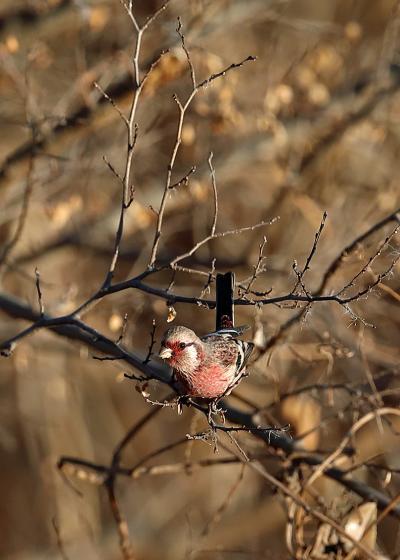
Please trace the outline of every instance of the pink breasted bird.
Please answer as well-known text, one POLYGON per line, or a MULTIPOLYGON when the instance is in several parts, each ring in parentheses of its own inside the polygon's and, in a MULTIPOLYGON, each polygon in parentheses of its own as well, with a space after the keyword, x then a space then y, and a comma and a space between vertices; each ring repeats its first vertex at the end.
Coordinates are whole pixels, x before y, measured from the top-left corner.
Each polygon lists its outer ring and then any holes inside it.
POLYGON ((246 328, 242 327, 220 330, 198 338, 195 332, 183 326, 176 326, 166 331, 162 341, 159 357, 166 361, 173 369, 176 378, 182 387, 182 393, 188 396, 212 399, 218 398, 228 394, 239 382, 245 373, 246 365, 254 346, 252 343, 237 339, 246 328))

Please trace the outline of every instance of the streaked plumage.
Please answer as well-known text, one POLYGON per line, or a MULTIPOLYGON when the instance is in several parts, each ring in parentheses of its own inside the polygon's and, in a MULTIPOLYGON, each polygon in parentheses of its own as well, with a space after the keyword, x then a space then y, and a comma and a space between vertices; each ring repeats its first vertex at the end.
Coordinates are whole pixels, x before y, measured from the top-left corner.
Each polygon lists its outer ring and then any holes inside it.
POLYGON ((194 331, 182 326, 177 326, 168 330, 164 335, 159 355, 168 362, 173 369, 176 377, 182 386, 182 392, 193 397, 212 398, 217 398, 230 393, 244 375, 246 364, 253 349, 254 344, 237 339, 245 328, 241 327, 235 329, 223 329, 199 338, 194 331))

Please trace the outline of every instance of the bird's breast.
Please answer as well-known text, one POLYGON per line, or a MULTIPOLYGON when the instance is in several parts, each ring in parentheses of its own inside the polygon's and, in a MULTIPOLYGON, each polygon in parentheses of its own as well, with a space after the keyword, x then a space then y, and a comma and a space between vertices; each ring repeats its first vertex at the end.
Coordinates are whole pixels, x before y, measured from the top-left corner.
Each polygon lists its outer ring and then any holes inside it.
POLYGON ((176 372, 179 379, 184 385, 189 395, 204 398, 215 398, 223 395, 229 386, 232 380, 232 376, 229 369, 224 369, 215 365, 208 365, 208 366, 198 368, 192 372, 186 372, 178 371, 176 372))

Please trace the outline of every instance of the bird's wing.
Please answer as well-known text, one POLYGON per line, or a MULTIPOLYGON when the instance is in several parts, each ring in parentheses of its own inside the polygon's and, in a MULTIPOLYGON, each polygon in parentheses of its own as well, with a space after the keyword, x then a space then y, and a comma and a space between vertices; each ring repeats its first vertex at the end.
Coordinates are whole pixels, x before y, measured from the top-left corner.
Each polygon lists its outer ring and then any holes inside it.
POLYGON ((240 340, 233 336, 228 330, 224 329, 223 332, 212 333, 202 338, 204 342, 212 352, 212 360, 216 359, 226 368, 231 371, 231 380, 223 396, 229 395, 231 391, 235 388, 245 374, 246 365, 254 347, 253 343, 240 340))
POLYGON ((254 348, 254 344, 250 342, 247 342, 239 340, 235 342, 239 345, 238 346, 237 371, 240 372, 244 369, 254 348))
POLYGON ((208 337, 215 336, 221 336, 225 337, 236 338, 240 336, 245 332, 251 328, 247 325, 242 325, 242 326, 220 329, 217 331, 208 334, 203 336, 202 339, 207 339, 208 337))
POLYGON ((236 364, 236 374, 226 390, 224 396, 229 395, 232 391, 239 383, 244 376, 246 376, 246 365, 254 347, 254 343, 237 340, 236 341, 238 352, 236 364))
POLYGON ((213 333, 210 333, 202 337, 201 340, 206 343, 211 344, 214 350, 216 349, 225 348, 224 356, 222 357, 223 361, 226 361, 226 365, 233 364, 232 358, 235 353, 237 356, 235 365, 237 374, 241 373, 244 369, 251 354, 254 347, 253 343, 240 340, 239 341, 238 336, 249 327, 240 327, 233 329, 222 329, 213 333))

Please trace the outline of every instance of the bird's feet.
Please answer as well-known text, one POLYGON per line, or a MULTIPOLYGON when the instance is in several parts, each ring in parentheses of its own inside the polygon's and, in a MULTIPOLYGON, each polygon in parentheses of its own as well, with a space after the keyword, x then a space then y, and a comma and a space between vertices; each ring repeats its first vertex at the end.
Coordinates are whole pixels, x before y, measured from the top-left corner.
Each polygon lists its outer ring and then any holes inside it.
POLYGON ((219 407, 219 399, 213 399, 215 400, 211 400, 208 404, 208 412, 207 419, 208 417, 208 422, 211 428, 215 429, 216 425, 216 424, 213 418, 219 416, 221 419, 222 423, 225 423, 225 410, 219 407))
POLYGON ((183 412, 183 408, 184 406, 188 406, 190 400, 188 396, 184 395, 179 395, 176 399, 176 403, 177 407, 178 415, 181 415, 183 412))

